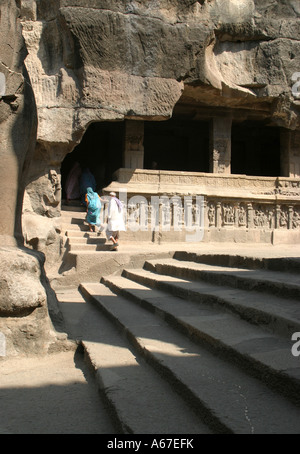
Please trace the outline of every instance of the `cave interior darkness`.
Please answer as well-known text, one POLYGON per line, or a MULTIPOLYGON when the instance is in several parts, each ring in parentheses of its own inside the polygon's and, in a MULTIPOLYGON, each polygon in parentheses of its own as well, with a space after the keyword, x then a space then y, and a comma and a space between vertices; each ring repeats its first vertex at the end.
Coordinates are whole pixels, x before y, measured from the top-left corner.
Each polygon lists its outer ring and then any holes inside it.
MULTIPOLYGON (((195 121, 175 117, 165 121, 144 121, 144 169, 150 169, 193 172, 209 172, 209 121, 195 121)), ((63 198, 65 198, 64 186, 68 174, 74 162, 78 161, 82 167, 89 167, 96 179, 98 192, 111 183, 113 177, 113 173, 118 169, 123 167, 123 145, 125 125, 124 121, 118 122, 95 122, 90 124, 81 141, 65 158, 61 166, 63 198)), ((244 121, 238 123, 233 121, 231 135, 231 173, 258 176, 280 176, 280 128, 265 126, 259 122, 244 121)))

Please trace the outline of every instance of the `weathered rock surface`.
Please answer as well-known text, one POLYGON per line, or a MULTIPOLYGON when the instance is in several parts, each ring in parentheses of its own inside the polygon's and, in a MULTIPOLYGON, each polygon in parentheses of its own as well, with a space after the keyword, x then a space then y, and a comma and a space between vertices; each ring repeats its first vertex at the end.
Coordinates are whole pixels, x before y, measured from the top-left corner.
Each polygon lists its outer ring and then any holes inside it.
POLYGON ((33 7, 31 21, 24 19, 23 32, 29 54, 26 61, 35 93, 39 112, 38 140, 53 142, 52 131, 56 131, 57 142, 76 141, 89 122, 95 120, 131 118, 168 118, 180 97, 196 104, 205 103, 209 105, 234 107, 243 106, 256 109, 260 103, 275 104, 274 109, 284 109, 275 102, 279 98, 286 99, 285 110, 280 117, 281 124, 295 128, 298 122, 291 90, 292 76, 299 68, 299 8, 294 1, 289 2, 225 0, 179 1, 142 2, 138 1, 79 1, 66 1, 38 2, 37 9, 33 7), (56 128, 59 121, 64 127, 56 128))
POLYGON ((43 268, 44 260, 40 254, 24 248, 21 224, 22 206, 29 165, 33 157, 36 135, 36 110, 34 97, 24 62, 26 54, 17 5, 14 0, 0 0, 0 7, 0 62, 1 84, 0 111, 0 154, 1 164, 0 168, 1 208, 0 231, 0 318, 1 346, 5 345, 0 354, 0 359, 16 355, 46 353, 56 345, 57 337, 50 320, 47 303, 52 305, 55 313, 55 301, 43 268))
POLYGON ((49 317, 49 312, 55 322, 60 323, 60 315, 58 310, 56 297, 50 287, 43 268, 44 260, 38 253, 24 248, 8 247, 1 247, 0 252, 0 326, 1 338, 5 343, 5 350, 0 353, 0 359, 4 359, 19 355, 42 355, 57 350, 66 348, 65 336, 56 332, 49 317))
POLYGON ((17 241, 21 241, 21 213, 23 198, 23 193, 26 181, 22 178, 31 158, 35 143, 36 121, 36 113, 33 94, 29 84, 26 70, 23 63, 26 53, 22 36, 20 23, 17 19, 18 12, 15 1, 0 1, 0 8, 1 19, 0 30, 1 47, 0 52, 0 72, 2 76, 2 95, 0 99, 0 141, 1 145, 0 152, 1 164, 0 171, 1 191, 3 203, 1 207, 0 234, 0 245, 14 245, 17 241))
POLYGON ((299 128, 299 103, 294 77, 300 67, 299 5, 297 1, 249 0, 165 0, 145 2, 137 0, 110 1, 104 0, 40 0, 21 1, 23 35, 28 53, 26 63, 36 100, 38 116, 37 148, 29 176, 27 188, 35 213, 49 217, 57 216, 60 207, 55 205, 55 192, 49 183, 49 171, 55 171, 59 177, 61 163, 66 155, 79 143, 89 124, 95 121, 112 121, 128 119, 161 120, 171 118, 175 106, 194 108, 196 116, 199 109, 207 109, 207 117, 223 108, 229 116, 235 112, 238 118, 251 114, 251 118, 272 125, 294 130, 299 128))

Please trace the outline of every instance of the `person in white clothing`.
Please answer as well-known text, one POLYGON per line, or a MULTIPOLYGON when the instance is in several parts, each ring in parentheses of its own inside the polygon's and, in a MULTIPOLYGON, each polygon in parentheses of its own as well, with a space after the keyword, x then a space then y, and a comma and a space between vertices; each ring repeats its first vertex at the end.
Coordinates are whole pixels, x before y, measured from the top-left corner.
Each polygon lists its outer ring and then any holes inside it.
POLYGON ((108 240, 112 241, 113 245, 112 250, 116 251, 119 244, 118 242, 119 238, 119 231, 126 231, 125 226, 123 212, 123 206, 120 200, 116 197, 116 193, 112 192, 109 194, 111 198, 109 202, 108 209, 108 222, 107 226, 106 235, 108 240))

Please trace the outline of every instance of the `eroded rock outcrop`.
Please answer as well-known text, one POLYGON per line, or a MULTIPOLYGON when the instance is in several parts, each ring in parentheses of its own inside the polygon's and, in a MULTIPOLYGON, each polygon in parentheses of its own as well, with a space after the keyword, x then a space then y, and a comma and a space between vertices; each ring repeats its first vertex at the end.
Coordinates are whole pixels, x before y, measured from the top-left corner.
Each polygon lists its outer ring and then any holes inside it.
POLYGON ((297 114, 291 115, 295 108, 291 91, 292 76, 299 68, 299 9, 295 1, 283 2, 245 0, 163 1, 158 2, 120 1, 58 1, 32 3, 32 20, 23 22, 23 32, 29 54, 26 60, 37 102, 39 117, 38 141, 53 143, 53 131, 57 142, 77 141, 90 121, 130 118, 160 119, 170 117, 176 103, 182 95, 182 102, 205 103, 209 106, 248 107, 254 110, 264 105, 274 103, 273 109, 281 110, 282 103, 278 104, 278 98, 286 99, 285 111, 281 116, 281 122, 286 126, 295 128, 298 123, 297 114))
POLYGON ((22 35, 18 9, 15 1, 0 1, 0 37, 1 41, 0 54, 0 68, 2 79, 0 106, 0 155, 1 159, 0 174, 0 182, 2 198, 0 228, 0 307, 1 359, 21 354, 42 354, 56 348, 57 336, 50 320, 48 303, 55 309, 55 299, 44 272, 44 258, 36 252, 23 247, 23 238, 21 225, 22 205, 28 167, 33 158, 36 136, 36 108, 32 90, 24 63, 26 52, 22 35))

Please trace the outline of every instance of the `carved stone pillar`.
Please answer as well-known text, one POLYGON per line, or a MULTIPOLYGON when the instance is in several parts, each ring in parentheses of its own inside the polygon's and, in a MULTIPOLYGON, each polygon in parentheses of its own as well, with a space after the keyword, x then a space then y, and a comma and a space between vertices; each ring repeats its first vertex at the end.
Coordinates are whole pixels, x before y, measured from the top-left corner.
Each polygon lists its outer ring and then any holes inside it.
POLYGON ((216 205, 215 217, 216 225, 217 228, 221 228, 222 224, 222 216, 221 209, 222 211, 221 202, 217 202, 216 205))
POLYGON ((291 206, 288 206, 288 229, 293 229, 293 220, 294 212, 294 208, 291 204, 291 206))
POLYGON ((125 123, 124 151, 123 156, 123 166, 126 168, 136 169, 140 169, 144 168, 144 144, 143 146, 144 138, 144 122, 135 120, 126 120, 125 123))
POLYGON ((210 225, 209 220, 209 208, 207 199, 206 198, 203 200, 204 218, 204 229, 208 229, 210 225))
POLYGON ((209 158, 210 166, 210 172, 215 173, 222 173, 231 174, 231 132, 232 118, 216 117, 212 120, 210 127, 210 154, 209 158))
POLYGON ((280 205, 276 205, 275 212, 275 227, 277 230, 280 226, 281 207, 280 205))
POLYGON ((254 227, 253 212, 253 208, 252 203, 248 203, 247 206, 247 228, 252 228, 254 227))

